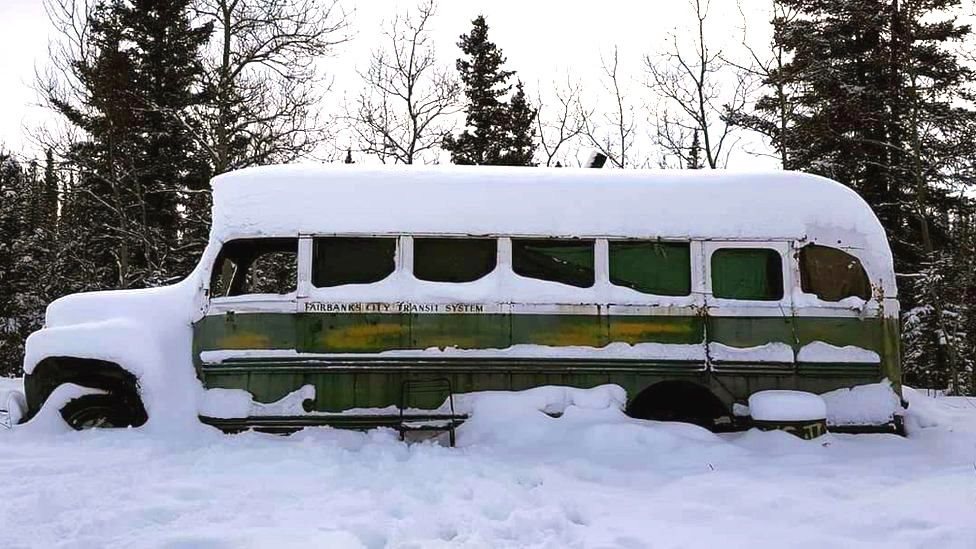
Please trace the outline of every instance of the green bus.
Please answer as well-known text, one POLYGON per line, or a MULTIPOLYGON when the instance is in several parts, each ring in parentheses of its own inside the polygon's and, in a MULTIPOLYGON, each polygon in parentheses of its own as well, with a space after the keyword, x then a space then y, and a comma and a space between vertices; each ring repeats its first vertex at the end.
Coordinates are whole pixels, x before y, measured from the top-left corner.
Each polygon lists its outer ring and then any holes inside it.
POLYGON ((102 293, 49 307, 48 325, 28 342, 27 381, 28 418, 65 381, 105 391, 73 400, 66 418, 74 425, 140 424, 184 399, 198 404, 176 407, 222 429, 291 430, 314 425, 365 427, 439 421, 455 425, 466 418, 442 406, 455 394, 493 390, 512 391, 547 385, 585 388, 614 383, 628 392, 627 413, 636 418, 687 421, 718 430, 742 426, 732 407, 762 389, 794 389, 818 393, 887 379, 900 391, 899 312, 891 254, 883 229, 865 202, 849 188, 824 178, 793 172, 650 171, 469 167, 272 166, 232 172, 215 178, 212 236, 196 271, 174 289, 102 293), (65 343, 75 327, 116 320, 143 336, 103 336, 101 350, 65 343), (157 338, 163 350, 147 358, 137 349, 118 350, 134 337, 157 338), (211 395, 245 396, 250 405, 231 409, 204 403, 211 395))

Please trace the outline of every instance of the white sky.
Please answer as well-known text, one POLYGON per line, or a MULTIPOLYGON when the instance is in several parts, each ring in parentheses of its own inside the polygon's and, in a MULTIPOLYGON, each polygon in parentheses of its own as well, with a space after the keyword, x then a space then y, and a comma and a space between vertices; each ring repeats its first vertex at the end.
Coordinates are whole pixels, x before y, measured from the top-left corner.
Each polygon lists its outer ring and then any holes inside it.
MULTIPOLYGON (((612 52, 615 45, 620 48, 621 70, 634 80, 641 77, 641 57, 660 49, 668 33, 677 26, 687 23, 687 5, 684 0, 602 0, 598 2, 571 0, 441 0, 432 28, 439 57, 445 65, 452 65, 460 52, 455 45, 459 35, 469 30, 471 20, 480 13, 485 15, 490 28, 489 37, 504 50, 509 65, 532 90, 538 85, 544 88, 554 80, 565 80, 566 74, 582 80, 587 93, 599 95, 600 56, 612 52)), ((14 151, 31 149, 24 130, 43 122, 48 115, 38 105, 31 85, 35 67, 45 63, 48 40, 53 31, 48 26, 42 0, 0 0, 0 144, 14 151)), ((417 0, 346 0, 345 7, 356 9, 352 19, 355 39, 339 48, 333 58, 323 60, 321 66, 334 77, 333 99, 338 102, 344 93, 354 95, 359 82, 354 70, 367 64, 370 49, 378 44, 381 22, 395 13, 414 6, 417 0)), ((735 0, 713 0, 713 33, 723 41, 737 35, 740 22, 735 0)), ((760 10, 750 23, 750 32, 766 33, 768 16, 760 10)), ((759 9, 768 3, 751 1, 759 9)))

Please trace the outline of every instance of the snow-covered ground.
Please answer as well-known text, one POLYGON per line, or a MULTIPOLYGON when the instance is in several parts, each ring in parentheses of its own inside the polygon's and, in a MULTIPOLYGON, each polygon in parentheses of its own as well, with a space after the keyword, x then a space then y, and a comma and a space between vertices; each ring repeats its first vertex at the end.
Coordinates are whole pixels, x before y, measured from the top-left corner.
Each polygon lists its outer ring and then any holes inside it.
POLYGON ((257 434, 223 435, 204 427, 178 436, 137 430, 70 432, 20 428, 0 433, 0 547, 329 547, 623 547, 906 547, 973 548, 976 542, 976 400, 950 397, 931 399, 909 391, 911 436, 831 435, 809 442, 781 432, 750 432, 718 436, 693 426, 630 420, 612 407, 574 401, 558 419, 508 406, 487 407, 460 429, 458 449, 428 443, 404 444, 390 430, 361 433, 312 428, 288 437, 257 434))

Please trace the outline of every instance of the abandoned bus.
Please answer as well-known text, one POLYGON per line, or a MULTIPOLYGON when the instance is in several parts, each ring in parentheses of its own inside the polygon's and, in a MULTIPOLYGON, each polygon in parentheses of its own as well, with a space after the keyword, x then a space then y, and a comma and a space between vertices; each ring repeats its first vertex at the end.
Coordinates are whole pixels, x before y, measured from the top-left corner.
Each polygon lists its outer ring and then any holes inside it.
POLYGON ((889 379, 897 392, 900 378, 898 306, 891 254, 883 229, 865 202, 850 189, 824 178, 792 172, 747 173, 469 167, 276 166, 242 170, 214 178, 213 232, 199 267, 178 288, 70 296, 49 307, 46 328, 30 338, 26 365, 28 416, 66 381, 109 391, 73 400, 94 402, 72 408, 73 423, 135 424, 176 406, 175 401, 199 402, 200 384, 210 393, 246 395, 248 404, 233 414, 194 409, 203 421, 228 429, 392 425, 406 409, 434 410, 453 394, 559 385, 584 388, 615 383, 628 392, 627 413, 638 418, 683 420, 714 428, 733 423, 732 406, 758 391, 778 388, 820 392, 889 379), (100 345, 64 343, 81 333, 100 345), (297 394, 300 406, 272 406, 297 394))

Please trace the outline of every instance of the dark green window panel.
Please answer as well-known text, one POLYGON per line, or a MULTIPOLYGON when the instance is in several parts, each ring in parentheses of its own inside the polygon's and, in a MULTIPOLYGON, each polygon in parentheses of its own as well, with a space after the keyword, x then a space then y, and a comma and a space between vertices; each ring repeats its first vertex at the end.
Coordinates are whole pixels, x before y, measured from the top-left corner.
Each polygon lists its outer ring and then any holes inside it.
POLYGON ((473 281, 481 278, 493 271, 497 261, 497 241, 492 239, 436 238, 414 238, 414 250, 413 273, 416 278, 427 281, 460 283, 473 281))
POLYGON ((525 277, 555 282, 580 287, 591 287, 594 283, 594 240, 521 239, 512 239, 512 265, 515 273, 525 277))
POLYGON ((647 241, 610 241, 609 246, 609 272, 611 284, 628 287, 643 293, 668 296, 685 296, 690 294, 691 288, 690 243, 667 243, 647 241))
POLYGON ((801 279, 801 287, 804 293, 814 294, 824 301, 839 301, 847 297, 855 296, 865 300, 871 299, 871 287, 866 273, 859 259, 839 249, 817 245, 807 245, 800 250, 798 255, 801 279))
POLYGON ((748 300, 781 300, 783 295, 782 260, 778 251, 762 248, 729 248, 716 250, 711 257, 712 293, 715 297, 722 298, 748 300))
POLYGON ((313 240, 312 284, 317 287, 330 287, 348 284, 366 284, 381 281, 395 271, 396 238, 335 237, 334 238, 317 238, 313 240))

